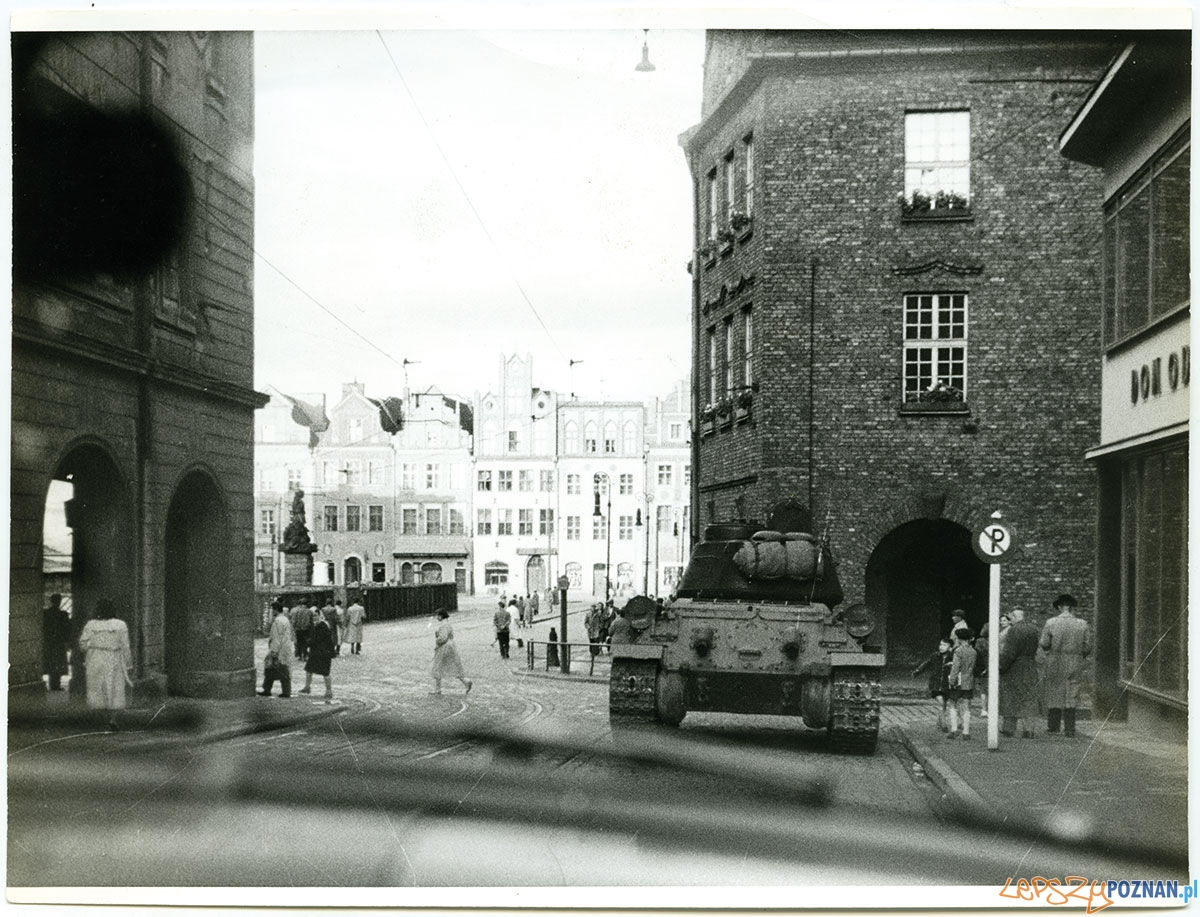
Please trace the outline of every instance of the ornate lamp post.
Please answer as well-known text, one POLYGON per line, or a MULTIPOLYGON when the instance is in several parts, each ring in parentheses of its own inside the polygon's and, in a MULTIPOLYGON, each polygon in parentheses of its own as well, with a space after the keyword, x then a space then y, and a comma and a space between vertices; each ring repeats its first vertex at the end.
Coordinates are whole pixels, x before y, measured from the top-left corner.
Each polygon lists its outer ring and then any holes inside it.
POLYGON ((593 517, 605 517, 606 543, 605 588, 605 604, 609 601, 611 589, 611 578, 610 574, 611 560, 611 483, 609 475, 604 472, 596 472, 593 477, 594 491, 594 510, 593 517), (600 482, 603 478, 607 505, 607 516, 601 513, 600 502, 600 482))
MULTIPOLYGON (((652 524, 651 513, 651 507, 653 503, 653 494, 648 492, 639 495, 645 503, 645 520, 643 525, 643 510, 639 507, 636 512, 636 527, 643 529, 645 555, 643 585, 643 595, 650 596, 648 588, 650 560, 650 528, 652 524)), ((657 575, 656 577, 656 589, 657 587, 657 575)))

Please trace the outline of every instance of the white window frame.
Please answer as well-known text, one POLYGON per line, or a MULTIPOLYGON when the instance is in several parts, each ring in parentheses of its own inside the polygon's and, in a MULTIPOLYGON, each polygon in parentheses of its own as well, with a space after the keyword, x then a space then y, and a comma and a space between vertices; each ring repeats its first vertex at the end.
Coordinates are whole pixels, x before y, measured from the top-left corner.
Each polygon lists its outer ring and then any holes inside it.
POLYGON ((967 108, 941 111, 909 111, 905 117, 905 154, 904 195, 906 200, 911 202, 916 191, 930 197, 930 210, 938 209, 938 193, 959 195, 969 204, 971 197, 970 168, 970 112, 967 108))
POLYGON ((916 403, 922 393, 942 381, 958 389, 965 403, 968 396, 968 382, 969 296, 964 292, 941 293, 922 292, 906 294, 903 300, 903 348, 902 395, 904 403, 916 403), (927 373, 921 370, 926 366, 930 367, 927 373), (955 318, 959 312, 962 319, 955 318))
POLYGON ((566 477, 566 493, 569 495, 577 495, 581 494, 581 475, 568 473, 566 477))
POLYGON ((673 465, 669 464, 658 464, 656 469, 657 473, 657 484, 663 486, 671 486, 673 482, 673 465))

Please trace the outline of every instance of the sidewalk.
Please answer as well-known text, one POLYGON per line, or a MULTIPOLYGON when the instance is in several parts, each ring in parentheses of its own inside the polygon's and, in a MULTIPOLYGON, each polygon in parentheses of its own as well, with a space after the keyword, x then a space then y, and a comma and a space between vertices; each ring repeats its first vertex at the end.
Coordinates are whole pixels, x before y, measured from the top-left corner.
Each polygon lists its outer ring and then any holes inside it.
POLYGON ((936 726, 936 708, 931 700, 925 707, 909 706, 903 712, 885 705, 884 727, 890 726, 945 797, 962 807, 1074 833, 1093 830, 1136 846, 1180 852, 1188 850, 1187 747, 1145 737, 1123 723, 1080 721, 1076 738, 1046 734, 1044 720, 1037 723, 1033 739, 1000 737, 998 749, 988 750, 988 719, 972 715, 970 740, 950 739, 936 726))

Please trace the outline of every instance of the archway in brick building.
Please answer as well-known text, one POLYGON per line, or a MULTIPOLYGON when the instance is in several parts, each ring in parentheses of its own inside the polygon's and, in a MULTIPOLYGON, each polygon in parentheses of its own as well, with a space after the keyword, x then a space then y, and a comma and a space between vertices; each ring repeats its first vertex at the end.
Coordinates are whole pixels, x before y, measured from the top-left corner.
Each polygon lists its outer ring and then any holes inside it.
POLYGON ((909 668, 924 660, 936 649, 939 638, 950 633, 951 613, 956 608, 965 609, 967 622, 976 630, 986 621, 988 596, 988 566, 976 557, 971 547, 969 529, 945 519, 925 519, 906 523, 890 531, 874 549, 866 569, 866 602, 881 621, 889 668, 909 668))
MULTIPOLYGON (((64 555, 64 581, 70 584, 65 590, 59 583, 51 590, 67 594, 74 629, 78 630, 92 615, 98 600, 105 596, 113 601, 117 615, 128 624, 136 661, 140 660, 142 635, 138 623, 134 590, 133 566, 132 507, 128 489, 111 457, 97 444, 85 444, 72 449, 59 464, 52 475, 53 483, 48 490, 43 536, 44 545, 56 544, 64 555)), ((71 681, 71 693, 83 692, 84 680, 81 676, 71 681)))
POLYGON ((227 616, 236 613, 229 606, 226 586, 230 561, 228 548, 232 539, 224 499, 211 477, 197 470, 187 475, 177 489, 168 511, 165 542, 165 581, 164 658, 169 692, 176 694, 196 694, 198 681, 191 674, 219 670, 224 666, 224 635, 229 626, 227 616))

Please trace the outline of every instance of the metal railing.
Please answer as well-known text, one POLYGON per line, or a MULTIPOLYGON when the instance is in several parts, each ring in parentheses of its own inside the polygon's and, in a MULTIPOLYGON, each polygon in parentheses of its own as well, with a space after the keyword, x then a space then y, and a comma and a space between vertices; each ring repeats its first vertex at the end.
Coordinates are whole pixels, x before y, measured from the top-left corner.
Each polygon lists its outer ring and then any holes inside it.
POLYGON ((611 651, 608 643, 566 643, 528 640, 526 644, 527 667, 531 672, 537 669, 540 655, 545 671, 559 670, 566 674, 571 672, 573 662, 582 655, 588 661, 588 674, 593 675, 598 661, 605 670, 611 665, 611 651))

